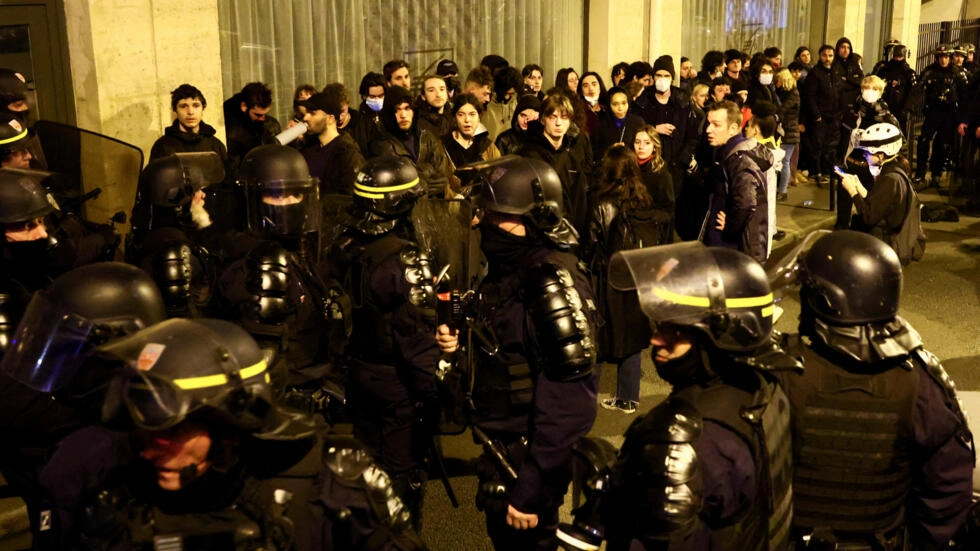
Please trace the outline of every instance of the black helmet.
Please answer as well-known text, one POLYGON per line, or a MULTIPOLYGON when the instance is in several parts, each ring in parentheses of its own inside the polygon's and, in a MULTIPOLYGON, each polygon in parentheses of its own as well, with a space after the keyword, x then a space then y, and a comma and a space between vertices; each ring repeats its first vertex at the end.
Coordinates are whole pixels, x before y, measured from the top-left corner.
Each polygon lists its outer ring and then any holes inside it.
POLYGON ((618 290, 637 290, 642 310, 652 322, 692 327, 705 335, 720 349, 732 352, 752 352, 768 341, 773 322, 774 300, 765 271, 760 264, 750 257, 733 249, 708 247, 696 241, 618 252, 610 260, 609 281, 618 290))
POLYGON ((191 417, 249 432, 259 431, 269 420, 269 415, 275 408, 270 394, 267 357, 247 332, 233 323, 210 319, 171 319, 100 347, 90 361, 107 363, 115 366, 116 376, 106 395, 102 413, 104 421, 124 422, 128 420, 138 427, 148 430, 165 430, 191 417))
POLYGON ((898 44, 893 47, 891 54, 891 59, 903 59, 907 58, 908 54, 908 47, 902 44, 898 44))
POLYGON ((951 52, 953 55, 957 55, 965 57, 967 54, 967 50, 965 44, 961 43, 957 43, 951 48, 951 52))
POLYGON ((14 152, 26 149, 31 145, 32 136, 30 134, 28 129, 19 118, 9 113, 0 112, 0 160, 6 159, 7 156, 14 152))
POLYGON ((409 159, 399 156, 382 156, 370 160, 361 168, 356 177, 354 188, 354 204, 383 218, 396 218, 409 213, 417 200, 425 194, 425 187, 421 182, 416 167, 409 159))
POLYGON ((934 56, 951 56, 951 49, 947 44, 939 44, 934 52, 934 56))
POLYGON ((47 289, 35 293, 23 316, 2 362, 2 369, 14 378, 37 390, 50 392, 60 387, 73 376, 84 354, 114 338, 135 332, 165 319, 165 310, 161 294, 149 275, 134 266, 118 262, 104 262, 82 266, 59 276, 47 289))
POLYGON ((892 248, 880 240, 866 233, 847 230, 841 230, 830 233, 816 240, 809 249, 800 255, 798 277, 801 284, 801 308, 810 311, 820 319, 836 325, 856 325, 890 320, 897 314, 902 287, 902 269, 897 255, 892 248))
POLYGON ((224 178, 224 170, 220 157, 214 152, 200 152, 196 153, 179 153, 150 161, 141 173, 137 193, 133 224, 140 229, 152 229, 160 227, 170 227, 177 223, 190 223, 190 205, 195 193, 209 185, 221 182, 224 178), (141 220, 141 214, 147 216, 146 220, 141 220))
POLYGON ((45 187, 45 183, 52 177, 51 173, 40 171, 3 168, 0 172, 0 225, 19 224, 43 217, 59 209, 58 205, 45 187))
POLYGON ((245 186, 249 229, 256 234, 274 237, 300 237, 308 233, 318 231, 320 210, 318 180, 310 176, 308 165, 300 152, 293 148, 276 144, 270 144, 255 147, 245 157, 241 166, 241 178, 245 186))
POLYGON ((576 242, 574 231, 563 216, 563 199, 562 184, 556 171, 544 161, 510 155, 491 161, 473 166, 484 173, 484 182, 480 187, 477 202, 485 211, 522 216, 534 228, 542 232, 557 244, 576 242))
POLYGON ((24 76, 14 70, 6 68, 0 68, 0 111, 5 111, 10 103, 26 100, 29 89, 24 76))

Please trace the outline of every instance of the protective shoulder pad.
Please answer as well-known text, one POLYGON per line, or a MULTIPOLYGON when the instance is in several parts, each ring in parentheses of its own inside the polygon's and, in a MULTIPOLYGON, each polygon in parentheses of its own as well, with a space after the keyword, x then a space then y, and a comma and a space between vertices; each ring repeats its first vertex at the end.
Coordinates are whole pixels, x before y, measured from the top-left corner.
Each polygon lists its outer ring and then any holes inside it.
POLYGON ((191 250, 187 243, 171 242, 153 252, 149 268, 150 274, 159 287, 165 304, 170 308, 187 307, 190 298, 193 275, 193 269, 191 257, 191 250))
POLYGON ((955 383, 945 370, 940 361, 935 355, 923 347, 919 347, 911 352, 911 356, 922 368, 937 384, 944 394, 946 406, 958 416, 966 432, 959 436, 973 450, 972 434, 967 427, 967 420, 962 403, 957 396, 955 390, 955 383))
POLYGON ((376 464, 368 451, 358 441, 351 439, 331 439, 327 441, 323 455, 324 464, 337 482, 349 488, 362 491, 369 510, 377 523, 393 528, 403 529, 409 525, 411 518, 409 511, 395 492, 389 475, 376 464))
POLYGON ((530 269, 526 274, 524 292, 528 306, 528 311, 536 331, 540 356, 544 373, 549 379, 565 382, 580 379, 590 374, 594 365, 596 354, 592 328, 584 310, 583 300, 575 286, 572 276, 568 270, 552 263, 543 263, 530 269))
POLYGON ((403 269, 404 279, 409 285, 409 302, 417 307, 427 309, 434 309, 436 298, 433 276, 428 256, 416 244, 408 242, 401 250, 399 256, 403 269))
POLYGON ((246 289, 253 299, 246 313, 252 320, 260 323, 277 325, 283 323, 295 310, 288 297, 290 276, 292 271, 290 253, 274 241, 265 241, 250 251, 246 256, 245 269, 246 289))
POLYGON ((637 537, 657 539, 683 537, 696 529, 701 508, 701 466, 693 443, 700 437, 702 430, 702 418, 698 410, 688 402, 674 398, 669 398, 629 427, 611 478, 611 517, 624 524, 622 528, 637 537))

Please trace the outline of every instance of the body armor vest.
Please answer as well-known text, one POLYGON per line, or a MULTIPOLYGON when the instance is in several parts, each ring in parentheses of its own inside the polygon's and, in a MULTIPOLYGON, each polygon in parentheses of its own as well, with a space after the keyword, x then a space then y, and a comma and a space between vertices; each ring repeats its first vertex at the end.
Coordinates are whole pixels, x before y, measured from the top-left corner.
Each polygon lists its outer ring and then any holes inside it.
POLYGON ((794 525, 804 528, 873 534, 895 526, 904 514, 904 502, 911 483, 908 442, 913 440, 911 415, 915 402, 919 372, 906 362, 860 373, 844 371, 808 347, 804 351, 807 371, 792 386, 794 447, 796 454, 793 488, 796 495, 794 525))

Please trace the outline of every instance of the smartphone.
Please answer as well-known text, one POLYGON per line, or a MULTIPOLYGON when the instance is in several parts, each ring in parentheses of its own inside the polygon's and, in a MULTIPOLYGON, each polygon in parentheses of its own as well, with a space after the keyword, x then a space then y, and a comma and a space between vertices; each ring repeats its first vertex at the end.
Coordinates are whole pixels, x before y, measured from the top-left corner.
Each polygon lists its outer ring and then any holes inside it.
POLYGON ((844 171, 844 170, 839 167, 839 166, 835 165, 833 168, 834 172, 838 175, 842 177, 843 177, 849 174, 844 171))

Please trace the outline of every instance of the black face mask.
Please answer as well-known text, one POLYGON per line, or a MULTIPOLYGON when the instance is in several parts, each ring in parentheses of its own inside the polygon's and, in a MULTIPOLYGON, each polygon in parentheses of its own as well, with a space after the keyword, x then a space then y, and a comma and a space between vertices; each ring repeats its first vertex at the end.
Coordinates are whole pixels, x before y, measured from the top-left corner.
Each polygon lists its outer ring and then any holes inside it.
POLYGON ((535 239, 530 235, 524 236, 518 236, 503 230, 483 218, 479 225, 481 233, 481 249, 487 258, 490 271, 511 271, 519 267, 522 261, 531 251, 540 246, 539 240, 535 239))
POLYGON ((656 361, 656 349, 651 349, 651 355, 654 361, 655 368, 659 376, 674 387, 682 387, 687 386, 700 380, 702 371, 701 366, 701 356, 696 343, 686 354, 678 358, 661 363, 656 361))

